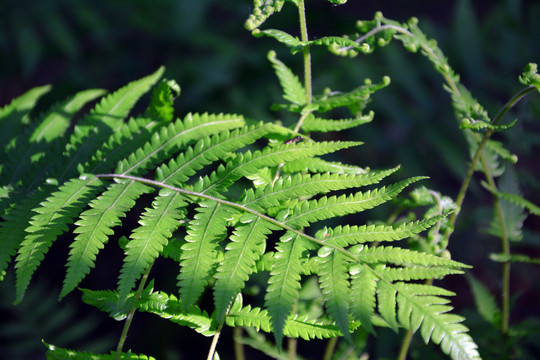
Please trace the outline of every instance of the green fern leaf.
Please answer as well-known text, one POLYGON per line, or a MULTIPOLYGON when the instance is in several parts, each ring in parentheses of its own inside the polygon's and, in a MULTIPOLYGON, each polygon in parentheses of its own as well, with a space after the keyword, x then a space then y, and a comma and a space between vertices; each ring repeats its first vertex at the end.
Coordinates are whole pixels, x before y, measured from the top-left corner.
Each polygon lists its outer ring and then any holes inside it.
POLYGON ((176 153, 180 148, 201 137, 224 131, 244 125, 244 118, 238 115, 210 114, 188 114, 183 120, 172 123, 153 134, 151 140, 124 160, 119 163, 115 171, 118 174, 136 174, 157 163, 166 159, 176 153))
POLYGON ((160 68, 155 73, 136 81, 132 82, 113 93, 103 98, 97 106, 78 124, 75 127, 66 150, 66 155, 67 161, 64 165, 64 169, 58 176, 59 179, 65 179, 74 176, 76 169, 79 164, 84 164, 107 139, 112 134, 120 130, 124 123, 124 119, 141 96, 147 92, 150 88, 162 75, 164 68, 160 68))
POLYGON ((388 281, 394 282, 395 281, 426 280, 436 278, 440 278, 448 275, 455 274, 461 274, 464 272, 457 269, 437 267, 436 268, 428 267, 417 267, 395 268, 390 268, 388 267, 377 270, 381 277, 388 281))
POLYGON ((390 84, 390 77, 385 76, 380 84, 369 84, 361 86, 349 92, 343 93, 338 93, 334 95, 323 95, 322 97, 314 99, 313 105, 317 110, 319 112, 326 112, 339 107, 350 106, 353 104, 359 104, 358 107, 363 108, 370 98, 370 95, 376 91, 382 89, 390 84))
POLYGON ((181 271, 178 277, 178 285, 183 306, 185 310, 189 309, 197 300, 202 293, 210 278, 209 274, 217 255, 218 247, 217 243, 225 237, 227 230, 226 228, 227 220, 230 216, 230 210, 218 203, 210 201, 204 201, 199 204, 194 220, 190 221, 187 228, 186 243, 182 246, 181 265, 181 271))
POLYGON ((283 94, 283 98, 288 101, 294 104, 301 106, 306 104, 306 96, 304 88, 297 76, 282 62, 276 58, 276 54, 275 51, 270 51, 268 54, 268 59, 271 61, 272 65, 282 87, 283 94))
POLYGON ((124 301, 119 301, 120 299, 118 292, 109 290, 101 290, 97 291, 86 289, 80 289, 82 293, 81 299, 85 303, 95 307, 104 312, 108 313, 110 317, 118 321, 122 321, 128 316, 129 312, 133 305, 134 295, 132 292, 124 301))
POLYGON ((192 306, 188 313, 182 310, 184 307, 179 299, 174 296, 161 292, 155 292, 142 297, 138 302, 136 307, 141 311, 152 313, 182 326, 187 326, 201 334, 207 336, 213 336, 216 330, 216 324, 213 318, 196 306, 192 306))
MULTIPOLYGON (((27 226, 33 214, 33 209, 38 207, 43 198, 44 189, 40 189, 31 195, 14 204, 13 208, 3 208, 2 221, 0 223, 0 237, 3 241, 0 241, 0 280, 3 280, 4 275, 12 257, 16 254, 19 247, 26 234, 24 230, 27 226)), ((9 198, 7 198, 5 203, 9 203, 9 198)))
POLYGON ((288 46, 293 54, 299 51, 302 47, 305 44, 297 38, 292 36, 289 34, 283 31, 275 29, 260 30, 256 30, 251 33, 256 37, 261 37, 263 36, 270 37, 287 46, 288 46))
POLYGON ((308 133, 313 132, 321 132, 340 131, 348 129, 371 122, 374 116, 374 112, 371 111, 368 115, 361 116, 354 118, 349 119, 331 120, 326 119, 318 118, 312 115, 308 116, 304 121, 302 125, 302 130, 308 133))
POLYGON ((474 297, 476 308, 481 317, 489 323, 495 327, 500 327, 501 312, 496 302, 494 297, 484 285, 471 275, 469 274, 467 277, 474 297))
POLYGON ((39 157, 43 156, 45 152, 51 152, 50 143, 63 136, 70 124, 71 117, 87 103, 104 94, 104 90, 98 89, 93 89, 84 91, 78 93, 72 97, 52 107, 43 117, 35 127, 31 134, 23 134, 26 139, 20 137, 17 141, 17 146, 5 157, 10 159, 10 162, 6 168, 5 173, 10 176, 6 183, 13 184, 31 175, 26 174, 32 169, 31 164, 36 162, 39 157))
POLYGON ((269 285, 265 297, 265 304, 270 314, 273 331, 278 347, 281 347, 285 323, 292 311, 294 303, 298 296, 298 292, 301 286, 300 282, 301 260, 305 251, 313 248, 313 244, 298 235, 287 232, 280 240, 276 247, 277 251, 268 282, 269 285))
MULTIPOLYGON (((318 338, 320 339, 336 337, 342 335, 336 326, 326 322, 310 319, 306 316, 298 316, 294 315, 288 317, 285 323, 283 331, 283 335, 289 337, 299 337, 308 340, 318 338)), ((232 308, 225 319, 228 326, 235 327, 239 326, 250 327, 267 332, 271 332, 272 330, 270 317, 267 310, 259 308, 253 308, 250 305, 237 309, 232 308)))
POLYGON ((380 313, 382 317, 394 332, 398 333, 398 326, 396 316, 396 296, 397 292, 395 288, 385 281, 379 281, 377 284, 377 296, 379 313, 380 313))
POLYGON ((380 246, 376 247, 369 247, 365 246, 360 252, 356 253, 356 256, 361 262, 369 264, 384 263, 392 263, 398 265, 411 265, 434 266, 438 266, 451 268, 453 267, 457 268, 468 267, 463 264, 458 262, 432 255, 401 248, 380 246))
POLYGON ((375 314, 376 298, 375 297, 378 279, 372 271, 366 267, 358 265, 354 265, 351 269, 351 300, 351 313, 355 319, 359 320, 365 329, 372 334, 376 334, 373 328, 371 318, 375 314))
POLYGON ((36 213, 30 221, 30 225, 26 229, 27 234, 20 245, 16 261, 16 303, 21 301, 32 276, 55 239, 61 234, 67 230, 67 224, 72 223, 74 218, 97 192, 101 186, 101 180, 91 176, 86 176, 67 182, 62 186, 35 209, 36 213))
POLYGON ((430 339, 436 344, 440 344, 442 350, 454 359, 465 359, 478 360, 481 358, 476 350, 477 346, 472 339, 467 333, 468 329, 460 323, 464 320, 462 317, 448 313, 452 308, 445 304, 449 301, 436 296, 428 296, 415 294, 408 288, 408 284, 403 284, 399 283, 394 285, 397 291, 397 302, 400 309, 400 323, 406 327, 414 331, 420 327, 420 332, 423 339, 426 344, 430 339))
POLYGON ((134 206, 136 200, 141 194, 153 191, 153 189, 139 182, 132 181, 125 184, 113 184, 101 195, 96 199, 90 202, 90 209, 83 212, 76 223, 77 227, 74 231, 77 235, 72 243, 67 265, 67 271, 60 297, 61 298, 65 296, 74 289, 87 274, 94 265, 97 254, 107 241, 109 236, 114 234, 113 227, 121 224, 119 218, 125 216, 125 213, 134 206))
POLYGON ((367 44, 361 44, 353 40, 346 36, 338 37, 340 36, 327 36, 310 41, 308 44, 318 46, 325 46, 329 47, 330 51, 338 55, 350 55, 355 56, 358 52, 367 53, 372 51, 371 47, 367 44), (351 49, 357 52, 355 53, 351 53, 351 49), (346 51, 342 49, 347 49, 346 51))
POLYGON ((156 360, 155 358, 141 354, 140 355, 134 354, 130 352, 124 353, 124 352, 117 358, 117 354, 114 350, 108 354, 97 354, 88 352, 72 350, 58 347, 54 345, 48 344, 44 342, 44 344, 48 349, 47 353, 46 351, 47 360, 118 360, 156 360))
POLYGON ((297 174, 293 176, 281 177, 275 182, 263 188, 258 188, 255 192, 248 190, 244 196, 242 203, 246 206, 255 209, 265 209, 278 206, 285 200, 304 197, 333 191, 374 184, 398 170, 397 167, 392 169, 368 172, 359 175, 337 174, 297 174))
POLYGON ((332 228, 324 228, 317 232, 315 236, 319 239, 327 241, 344 246, 368 242, 396 241, 413 236, 429 228, 446 216, 445 215, 431 217, 420 221, 408 222, 398 225, 400 226, 374 225, 350 226, 349 225, 332 228))
POLYGON ((172 236, 172 234, 180 225, 179 219, 185 216, 180 209, 188 205, 178 193, 166 190, 162 190, 159 195, 154 201, 151 208, 146 210, 143 214, 139 223, 142 225, 134 230, 126 247, 126 253, 118 284, 118 290, 120 295, 120 299, 124 299, 134 286, 136 281, 150 266, 163 250, 172 236))
POLYGON ((523 85, 528 86, 534 86, 540 93, 540 74, 538 74, 538 70, 537 69, 538 67, 536 63, 530 63, 525 66, 523 73, 520 75, 519 80, 523 85))
POLYGON ((267 147, 261 151, 256 151, 252 153, 249 151, 238 155, 224 167, 220 167, 217 171, 210 175, 210 181, 201 184, 210 184, 204 188, 198 187, 198 191, 205 193, 219 192, 221 190, 226 188, 242 177, 256 173, 261 168, 266 167, 277 166, 285 162, 291 161, 334 152, 339 150, 358 145, 358 142, 306 142, 294 144, 284 144, 274 148, 267 147))
POLYGON ((200 140, 193 146, 188 148, 175 159, 171 159, 168 164, 161 165, 156 171, 156 180, 173 185, 179 185, 184 183, 199 170, 215 161, 223 159, 229 153, 247 145, 251 144, 273 130, 274 126, 258 124, 250 127, 244 127, 230 131, 223 131, 211 137, 206 137, 200 140))
POLYGON ((24 125, 27 125, 30 121, 28 113, 32 110, 39 99, 42 96, 50 90, 51 86, 47 85, 45 86, 35 87, 15 99, 9 104, 0 109, 0 127, 2 131, 0 134, 0 144, 3 144, 0 148, 0 157, 4 159, 8 150, 13 144, 14 139, 19 135, 24 125))
POLYGON ((217 271, 215 277, 217 280, 214 287, 214 295, 216 311, 216 318, 219 323, 223 321, 225 314, 237 293, 245 286, 245 282, 249 279, 249 275, 253 272, 256 262, 264 252, 266 236, 273 230, 278 230, 279 228, 251 214, 246 214, 240 218, 241 225, 236 228, 233 234, 230 238, 231 242, 227 245, 223 260, 217 271))
POLYGON ((331 162, 318 158, 310 158, 296 161, 292 161, 285 164, 282 168, 283 172, 289 173, 300 172, 324 173, 347 174, 361 174, 365 173, 370 169, 362 168, 357 166, 345 164, 338 162, 331 162))
POLYGON ((298 205, 293 211, 293 215, 287 218, 286 223, 297 225, 303 227, 307 226, 311 223, 329 218, 363 211, 374 207, 394 198, 407 186, 416 181, 423 179, 422 176, 405 180, 387 187, 384 187, 370 191, 357 193, 349 196, 345 195, 329 197, 323 197, 318 200, 306 201, 298 205))
POLYGON ((347 265, 350 260, 345 255, 327 247, 323 247, 319 249, 318 254, 320 260, 319 265, 319 281, 326 307, 330 315, 335 322, 345 338, 351 341, 352 339, 349 332, 349 321, 348 317, 349 309, 350 290, 349 287, 347 265))

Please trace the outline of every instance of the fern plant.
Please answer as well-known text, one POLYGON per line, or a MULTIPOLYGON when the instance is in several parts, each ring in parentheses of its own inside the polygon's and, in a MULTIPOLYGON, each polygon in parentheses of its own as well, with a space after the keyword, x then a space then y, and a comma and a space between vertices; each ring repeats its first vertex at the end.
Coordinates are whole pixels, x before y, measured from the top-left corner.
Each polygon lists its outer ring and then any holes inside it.
MULTIPOLYGON (((489 138, 492 132, 511 127, 490 122, 485 112, 461 84, 438 47, 421 32, 415 20, 403 25, 377 14, 374 20, 358 23, 358 35, 308 40, 303 0, 289 1, 298 12, 301 34, 299 39, 277 29, 260 29, 270 16, 281 11, 286 1, 254 1, 253 13, 245 25, 256 36, 272 37, 304 57, 304 82, 271 51, 267 56, 278 78, 286 103, 273 107, 297 115, 293 125, 260 122, 235 114, 192 113, 179 117, 174 114, 174 101, 181 93, 176 82, 163 78, 163 68, 106 96, 72 126, 78 110, 104 94, 103 90, 83 91, 36 117, 28 112, 49 87, 34 88, 0 110, 2 137, 1 191, 0 270, 3 278, 14 262, 16 303, 22 301, 33 277, 54 243, 64 238, 70 243, 60 300, 77 289, 89 274, 98 270, 95 261, 104 247, 117 243, 123 251, 116 289, 81 289, 83 301, 126 323, 115 350, 107 354, 92 354, 46 344, 48 359, 149 359, 124 350, 124 343, 135 312, 149 312, 212 338, 208 359, 218 358, 217 345, 223 326, 252 328, 273 334, 278 354, 284 339, 343 338, 351 344, 362 331, 374 334, 377 327, 418 331, 425 342, 432 341, 453 359, 480 359, 476 346, 460 316, 453 314, 447 298, 455 294, 432 284, 433 280, 460 273, 469 266, 451 259, 446 246, 468 185, 456 201, 421 186, 412 192, 412 200, 402 202, 402 209, 428 208, 420 218, 397 216, 386 221, 365 223, 361 213, 398 199, 402 191, 426 178, 416 177, 387 182, 399 167, 375 170, 330 160, 324 156, 358 147, 362 142, 317 140, 324 133, 344 130, 373 121, 374 113, 365 111, 372 94, 390 84, 388 76, 376 84, 369 80, 348 92, 325 90, 319 95, 312 95, 310 49, 322 46, 339 55, 367 54, 395 38, 413 52, 421 48, 445 79, 462 126, 467 129, 473 150, 495 162, 509 154, 489 138), (150 269, 158 258, 168 258, 178 264, 176 293, 155 288, 150 269), (302 283, 315 278, 323 306, 317 315, 303 308, 299 299, 302 283), (260 272, 269 275, 263 302, 248 302, 246 283, 260 272), (150 100, 142 114, 132 114, 134 105, 153 88, 150 100), (213 293, 213 305, 208 307, 200 300, 207 289, 213 293), (407 239, 418 249, 385 244, 407 239), (332 118, 337 109, 351 112, 345 120, 332 118), (354 218, 356 223, 336 225, 336 219, 354 218), (122 219, 139 217, 135 227, 122 219), (487 129, 482 142, 478 132, 487 129)), ((539 88, 535 65, 530 65, 522 77, 527 93, 539 88)), ((511 200, 534 212, 537 207, 518 196, 506 195, 490 185, 491 192, 511 200)), ((296 353, 290 341, 291 357, 296 353)))

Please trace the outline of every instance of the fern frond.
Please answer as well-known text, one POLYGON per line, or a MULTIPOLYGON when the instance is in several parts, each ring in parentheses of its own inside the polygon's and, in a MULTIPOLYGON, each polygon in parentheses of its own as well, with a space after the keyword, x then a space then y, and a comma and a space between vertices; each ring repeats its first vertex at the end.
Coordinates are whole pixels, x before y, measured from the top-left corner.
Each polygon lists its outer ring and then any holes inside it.
POLYGON ((349 92, 343 93, 338 93, 334 95, 323 95, 322 97, 314 99, 313 105, 317 110, 319 112, 326 112, 339 107, 350 106, 353 104, 361 104, 360 108, 364 107, 370 99, 370 95, 376 91, 382 89, 390 84, 390 77, 384 76, 380 84, 372 84, 370 83, 359 87, 349 92))
MULTIPOLYGON (((320 339, 341 336, 342 334, 335 325, 328 322, 324 322, 319 320, 310 319, 306 316, 301 316, 293 315, 288 317, 285 323, 283 331, 283 335, 289 337, 299 337, 308 340, 318 338, 320 339)), ((271 320, 268 311, 257 307, 253 308, 249 305, 238 309, 232 308, 225 319, 228 326, 235 327, 240 326, 247 327, 251 327, 268 333, 272 331, 271 320)))
POLYGON ((274 225, 269 223, 262 219, 251 214, 246 214, 240 218, 239 224, 230 238, 230 243, 226 246, 223 260, 217 271, 215 278, 217 279, 214 288, 214 295, 216 311, 216 318, 218 322, 222 322, 225 314, 237 293, 243 288, 250 275, 255 268, 255 263, 264 252, 266 245, 265 243, 266 237, 271 231, 279 229, 274 225))
POLYGON ((370 169, 362 168, 357 166, 345 164, 338 162, 331 162, 318 158, 309 158, 286 163, 282 168, 282 171, 287 173, 302 172, 323 173, 346 174, 361 174, 365 173, 370 169))
MULTIPOLYGON (((43 193, 45 193, 44 189, 39 189, 31 195, 14 204, 12 208, 3 208, 2 220, 0 223, 0 237, 3 241, 0 241, 0 280, 3 280, 5 272, 12 257, 16 254, 25 235, 24 229, 27 227, 30 220, 33 215, 33 209, 38 207, 43 198, 43 193)), ((5 198, 6 203, 10 203, 9 198, 5 198)))
POLYGON ((387 246, 367 247, 367 246, 354 255, 362 262, 370 264, 383 263, 392 263, 398 265, 410 265, 433 266, 438 266, 452 268, 452 267, 459 268, 468 267, 458 262, 428 254, 400 248, 387 246))
POLYGON ((377 295, 378 309, 381 316, 394 332, 398 333, 398 325, 396 317, 396 299, 397 291, 392 285, 385 281, 379 281, 377 284, 377 295))
POLYGON ((77 227, 74 231, 77 235, 72 243, 67 265, 67 271, 60 297, 61 298, 71 292, 89 272, 94 265, 97 254, 104 246, 110 235, 114 234, 113 227, 121 224, 119 219, 124 216, 127 211, 133 207, 137 198, 144 193, 152 192, 153 189, 139 182, 132 181, 130 182, 111 185, 102 195, 90 202, 90 208, 82 213, 79 220, 75 223, 77 227))
POLYGON ((115 172, 119 174, 125 174, 129 173, 136 174, 144 170, 148 167, 166 159, 189 143, 202 137, 242 126, 245 123, 243 117, 238 115, 210 114, 188 114, 182 121, 178 120, 161 129, 159 132, 155 132, 150 141, 127 158, 119 163, 115 172))
POLYGON ((223 159, 228 153, 253 143, 273 130, 273 126, 260 124, 254 126, 244 127, 230 131, 223 131, 211 137, 206 137, 200 140, 193 146, 188 148, 184 151, 175 159, 171 159, 168 164, 161 165, 156 171, 156 180, 172 185, 183 184, 199 170, 215 161, 223 159))
POLYGON ((265 187, 256 189, 255 192, 248 190, 243 198, 242 203, 250 208, 259 209, 266 209, 272 207, 279 206, 282 201, 294 198, 299 198, 333 191, 374 184, 398 170, 399 167, 391 169, 367 172, 359 175, 337 174, 297 174, 292 176, 280 177, 276 182, 265 187))
POLYGON ((298 296, 298 292, 301 286, 300 282, 301 260, 305 251, 313 248, 313 244, 297 234, 287 232, 280 240, 276 247, 277 251, 268 282, 268 288, 265 297, 265 305, 269 312, 273 331, 278 347, 281 347, 281 342, 283 338, 283 333, 286 320, 292 311, 294 303, 298 296))
POLYGON ((399 226, 377 225, 347 226, 340 226, 333 228, 323 228, 316 233, 315 237, 322 240, 343 246, 351 245, 360 243, 371 242, 395 241, 407 238, 415 235, 429 228, 447 215, 438 215, 422 220, 400 224, 399 226))
POLYGON ((138 306, 139 310, 155 314, 163 318, 183 326, 187 326, 201 334, 207 336, 212 336, 215 332, 216 324, 212 317, 205 311, 196 306, 192 306, 188 312, 181 311, 184 307, 179 299, 172 295, 168 295, 161 292, 151 294, 145 298, 138 302, 138 306))
POLYGON ((340 131, 348 129, 371 122, 374 116, 374 112, 371 111, 367 114, 369 115, 359 116, 355 118, 334 120, 325 119, 316 117, 312 115, 307 117, 302 125, 302 130, 307 133, 314 132, 321 132, 340 131))
MULTIPOLYGON (((67 225, 73 222, 74 217, 86 206, 88 202, 100 189, 103 181, 92 176, 84 176, 78 179, 71 180, 63 185, 36 208, 32 210, 37 213, 30 220, 30 225, 26 229, 27 234, 20 245, 16 261, 16 303, 21 301, 32 276, 34 272, 41 262, 55 239, 67 229, 67 225)), ((39 192, 39 196, 44 195, 39 192)))
POLYGON ((98 354, 82 351, 78 351, 62 348, 43 342, 48 349, 47 353, 46 351, 47 360, 117 360, 156 360, 155 358, 142 354, 138 355, 130 352, 124 353, 123 351, 117 358, 117 353, 114 351, 112 351, 108 354, 98 354))
POLYGON ((289 161, 307 158, 334 152, 339 150, 358 145, 358 142, 304 142, 302 143, 294 143, 281 145, 274 148, 267 147, 261 151, 256 151, 252 153, 249 151, 238 155, 224 167, 220 167, 217 171, 210 175, 209 185, 199 191, 205 193, 209 193, 218 191, 226 188, 242 177, 256 173, 259 168, 276 166, 289 161))
POLYGON ((272 29, 260 30, 258 29, 254 31, 253 30, 252 35, 256 37, 261 37, 263 36, 270 37, 287 46, 288 46, 293 54, 299 51, 305 44, 296 37, 294 37, 286 32, 281 30, 276 29, 272 29))
POLYGON ((293 215, 287 218, 285 222, 288 224, 292 224, 303 227, 307 226, 311 223, 330 218, 358 212, 372 208, 396 197, 404 188, 412 183, 423 179, 423 177, 417 177, 408 179, 392 185, 365 192, 358 192, 353 195, 346 195, 327 197, 323 197, 317 200, 306 201, 296 206, 293 211, 293 215))
POLYGON ((319 266, 319 280, 321 289, 327 310, 341 332, 348 340, 351 340, 349 329, 349 321, 348 317, 349 311, 349 307, 350 291, 348 278, 349 278, 347 268, 350 261, 345 255, 327 247, 323 247, 318 250, 319 266))
POLYGON ((455 274, 462 274, 463 271, 453 268, 431 267, 424 267, 414 266, 416 267, 394 268, 388 267, 377 269, 377 271, 384 280, 391 281, 429 280, 427 279, 441 278, 448 275, 455 274))
POLYGON ((222 240, 226 234, 227 230, 227 220, 230 216, 230 210, 218 203, 209 201, 204 201, 200 203, 193 220, 189 222, 185 239, 186 243, 182 245, 181 266, 181 271, 178 276, 178 285, 184 309, 189 309, 197 300, 204 290, 210 278, 209 274, 217 256, 218 246, 218 241, 222 240))
POLYGON ((357 265, 352 267, 350 271, 351 275, 351 313, 354 319, 359 320, 365 329, 372 334, 376 334, 373 328, 371 319, 375 311, 376 301, 375 293, 376 293, 378 279, 372 271, 367 267, 357 265))
POLYGON ((147 92, 150 88, 161 76, 165 68, 160 68, 154 73, 141 79, 132 82, 111 94, 103 98, 100 102, 80 123, 76 125, 66 148, 66 157, 67 161, 63 168, 64 170, 58 176, 59 179, 65 179, 74 176, 77 166, 87 161, 104 142, 106 142, 109 136, 120 130, 124 123, 124 119, 141 96, 147 92))
POLYGON ((185 216, 181 209, 187 205, 184 199, 177 193, 166 190, 162 190, 159 195, 154 201, 151 208, 146 210, 141 217, 139 222, 141 226, 135 229, 131 235, 126 247, 124 262, 119 279, 118 288, 120 299, 124 299, 134 286, 137 279, 150 267, 153 262, 159 255, 167 244, 173 233, 180 225, 179 219, 185 216))
POLYGON ((49 144, 53 141, 63 136, 70 124, 71 117, 85 105, 103 94, 105 90, 97 89, 89 89, 91 90, 82 91, 70 98, 54 106, 45 114, 42 117, 30 134, 23 134, 16 140, 17 146, 5 157, 10 160, 6 168, 5 173, 10 176, 6 183, 14 184, 25 178, 24 174, 31 170, 35 170, 30 166, 37 161, 39 156, 43 156, 45 152, 51 152, 49 144))
POLYGON ((283 93, 283 98, 288 101, 294 104, 299 105, 305 105, 306 101, 306 97, 304 88, 297 76, 282 62, 278 59, 277 59, 275 51, 270 51, 268 54, 268 58, 271 62, 281 85, 283 93))
POLYGON ((440 344, 442 351, 455 359, 464 359, 479 360, 480 356, 477 350, 477 346, 472 339, 467 333, 468 329, 460 323, 465 319, 461 317, 447 312, 453 308, 445 304, 449 301, 440 297, 414 293, 414 289, 409 288, 408 284, 398 283, 393 285, 397 292, 398 316, 399 322, 405 327, 415 331, 419 328, 422 337, 425 343, 428 343, 430 339, 436 344, 440 344))
POLYGON ((33 88, 16 98, 9 104, 0 109, 0 127, 2 131, 0 134, 0 144, 3 144, 0 148, 0 157, 4 159, 8 150, 13 144, 14 139, 19 135, 24 125, 27 125, 30 121, 28 115, 35 105, 41 96, 50 91, 51 87, 50 85, 41 86, 33 88))

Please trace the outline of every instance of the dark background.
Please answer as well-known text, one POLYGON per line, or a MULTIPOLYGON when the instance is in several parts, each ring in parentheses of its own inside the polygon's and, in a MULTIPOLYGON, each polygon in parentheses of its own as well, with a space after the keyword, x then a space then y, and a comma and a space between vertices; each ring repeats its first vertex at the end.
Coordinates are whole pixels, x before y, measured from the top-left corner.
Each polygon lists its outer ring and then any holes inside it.
MULTIPOLYGON (((32 87, 51 83, 55 87, 39 104, 38 112, 69 95, 86 88, 103 88, 112 91, 165 65, 166 77, 177 80, 183 92, 177 102, 177 117, 191 111, 240 113, 255 119, 293 121, 287 114, 270 112, 270 104, 281 101, 278 83, 266 58, 267 50, 276 49, 279 58, 296 70, 301 70, 301 59, 268 38, 256 39, 242 26, 253 4, 247 0, 157 0, 153 1, 115 0, 0 1, 0 107, 32 87)), ((321 48, 314 49, 312 56, 315 93, 326 87, 346 91, 360 85, 366 76, 378 82, 384 74, 392 78, 391 86, 375 94, 369 108, 377 112, 374 122, 342 135, 366 143, 355 153, 346 153, 344 161, 375 168, 403 165, 399 178, 417 175, 429 175, 429 186, 455 198, 465 172, 468 154, 467 145, 457 125, 448 95, 442 88, 442 78, 421 55, 408 53, 396 42, 370 55, 351 59, 334 57, 321 48)), ((375 10, 381 10, 386 17, 404 21, 414 15, 420 19, 420 26, 430 37, 435 39, 462 80, 492 116, 520 87, 517 77, 528 62, 540 62, 540 2, 509 0, 487 1, 455 1, 407 0, 351 1, 341 6, 332 6, 324 0, 306 1, 310 38, 354 32, 355 20, 372 18, 375 10)), ((10 277, 0 286, 3 319, 0 323, 0 359, 44 359, 40 338, 58 345, 109 352, 119 335, 120 325, 87 307, 81 308, 77 294, 58 304, 56 298, 58 291, 50 282, 62 280, 65 256, 45 261, 49 274, 40 271, 24 303, 11 309, 13 290, 10 277), (75 329, 69 320, 76 316, 85 318, 81 327, 75 329)), ((453 258, 474 266, 473 274, 497 295, 500 287, 500 266, 488 260, 488 253, 501 251, 498 241, 486 233, 492 216, 490 196, 479 186, 473 185, 450 246, 453 258)), ((523 196, 540 205, 540 166, 536 155, 540 149, 540 97, 536 94, 519 104, 508 118, 519 117, 519 123, 507 134, 497 136, 521 159, 515 168, 523 196)), ((202 358, 208 349, 209 340, 177 326, 139 314, 126 347, 163 359, 202 358)), ((535 283, 540 273, 536 265, 515 265, 512 269, 512 294, 518 294, 511 320, 515 324, 538 313, 539 290, 535 283)), ((530 215, 526 220, 524 239, 513 244, 513 251, 540 257, 540 221, 530 215)), ((467 281, 461 277, 452 277, 443 284, 459 294, 452 302, 462 314, 474 307, 467 281)), ((263 27, 276 27, 297 35, 296 15, 292 6, 286 3, 283 13, 272 18, 263 27)), ((397 339, 371 349, 380 359, 395 354, 397 339)), ((116 282, 117 270, 111 274, 94 275, 84 287, 116 282)), ((319 358, 321 346, 315 342, 299 346, 306 355, 319 358)), ((221 357, 230 358, 229 340, 221 340, 221 357)), ((173 264, 158 264, 159 272, 178 271, 173 264)), ((431 353, 422 355, 423 345, 418 344, 415 358, 431 358, 431 353)), ((467 324, 474 332, 475 318, 473 313, 467 324)), ((65 246, 54 248, 64 256, 65 246)), ((382 332, 378 339, 391 339, 382 332)))

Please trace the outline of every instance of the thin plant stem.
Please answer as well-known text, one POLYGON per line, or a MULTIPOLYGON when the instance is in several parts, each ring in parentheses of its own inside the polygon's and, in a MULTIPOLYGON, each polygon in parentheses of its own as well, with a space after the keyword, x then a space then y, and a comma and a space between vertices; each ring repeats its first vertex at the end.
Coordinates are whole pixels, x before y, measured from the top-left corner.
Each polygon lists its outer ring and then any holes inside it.
POLYGON ((401 349, 397 359, 400 360, 406 360, 411 341, 412 341, 413 334, 412 330, 409 329, 404 337, 402 341, 401 349))
MULTIPOLYGON (((488 129, 479 145, 477 150, 470 164, 465 178, 456 199, 457 211, 453 213, 450 219, 450 224, 454 226, 462 205, 476 166, 484 149, 485 145, 493 133, 493 129, 488 129)), ((511 98, 503 108, 502 107, 494 120, 492 125, 496 125, 512 107, 516 104, 525 96, 535 90, 535 86, 530 86, 523 89, 511 98)))
POLYGON ((224 321, 222 321, 219 325, 219 326, 215 333, 214 334, 211 345, 209 351, 208 355, 207 360, 213 360, 216 350, 218 341, 221 334, 221 331, 223 327, 224 321))
POLYGON ((124 344, 136 311, 137 307, 137 302, 139 301, 147 281, 150 271, 152 267, 152 263, 143 275, 140 281, 139 286, 135 294, 133 301, 133 305, 128 314, 126 318, 122 332, 117 345, 116 352, 114 360, 119 360, 121 356, 124 344))
POLYGON ((235 360, 246 360, 246 358, 244 350, 244 346, 241 341, 243 334, 243 328, 239 326, 237 326, 233 328, 233 336, 234 346, 235 360))
POLYGON ((331 360, 334 353, 334 351, 338 341, 338 337, 334 337, 329 339, 323 356, 323 360, 331 360))
MULTIPOLYGON (((304 83, 306 100, 306 104, 311 104, 312 100, 312 90, 311 67, 311 62, 310 49, 308 45, 303 48, 304 72, 304 83)), ((304 43, 308 41, 307 25, 305 10, 304 0, 299 0, 298 3, 299 16, 301 39, 304 43)))

